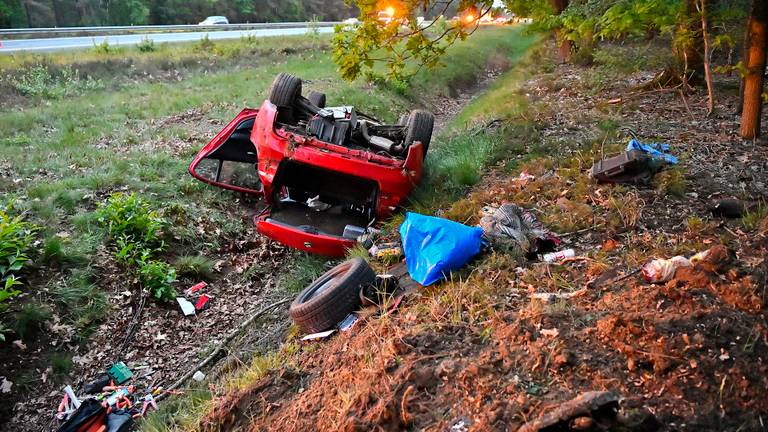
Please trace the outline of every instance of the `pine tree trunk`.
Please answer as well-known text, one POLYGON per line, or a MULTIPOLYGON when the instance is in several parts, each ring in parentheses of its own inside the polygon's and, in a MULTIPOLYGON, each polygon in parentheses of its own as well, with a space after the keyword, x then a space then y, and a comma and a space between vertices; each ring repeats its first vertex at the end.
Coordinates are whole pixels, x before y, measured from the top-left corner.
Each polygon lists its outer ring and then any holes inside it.
POLYGON ((768 25, 768 0, 753 0, 747 31, 749 35, 748 54, 745 60, 748 72, 744 79, 744 92, 740 135, 746 139, 756 139, 760 134, 762 107, 763 103, 762 98, 764 75, 766 64, 766 56, 768 25))

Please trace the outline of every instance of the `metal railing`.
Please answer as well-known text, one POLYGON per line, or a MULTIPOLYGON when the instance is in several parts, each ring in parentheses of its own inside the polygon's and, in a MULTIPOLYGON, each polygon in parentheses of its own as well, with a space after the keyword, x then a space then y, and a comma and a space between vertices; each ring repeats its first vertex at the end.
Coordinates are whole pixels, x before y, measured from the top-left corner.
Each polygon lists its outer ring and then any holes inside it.
POLYGON ((305 28, 309 26, 318 27, 333 27, 341 22, 281 22, 279 23, 222 24, 218 25, 148 25, 126 26, 80 27, 23 28, 13 29, 0 29, 0 36, 17 36, 41 34, 67 35, 74 34, 86 35, 91 34, 106 35, 113 34, 124 34, 142 32, 146 33, 165 32, 208 31, 237 30, 294 28, 305 28))

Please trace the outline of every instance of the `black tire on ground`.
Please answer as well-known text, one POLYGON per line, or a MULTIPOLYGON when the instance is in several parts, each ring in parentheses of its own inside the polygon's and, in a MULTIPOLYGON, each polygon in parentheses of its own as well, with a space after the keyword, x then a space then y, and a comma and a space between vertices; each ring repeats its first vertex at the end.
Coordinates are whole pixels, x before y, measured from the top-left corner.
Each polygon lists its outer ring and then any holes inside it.
POLYGON ((293 105, 297 97, 301 96, 302 84, 301 79, 285 72, 281 72, 275 78, 271 86, 269 94, 269 100, 278 107, 289 107, 293 105))
POLYGON ((427 152, 431 139, 434 126, 434 115, 428 111, 422 110, 413 110, 408 117, 406 136, 404 144, 407 149, 413 142, 420 141, 423 146, 424 157, 426 157, 427 152))
POLYGON ((403 126, 407 125, 409 117, 409 115, 408 114, 404 114, 400 116, 397 124, 403 126))
POLYGON ((323 92, 310 91, 307 98, 312 104, 320 108, 325 108, 326 104, 326 96, 323 92))
POLYGON ((305 332, 312 333, 328 330, 340 322, 350 313, 356 310, 360 305, 360 290, 363 285, 374 282, 376 277, 374 272, 365 260, 361 258, 354 258, 340 264, 327 272, 313 282, 298 295, 289 308, 289 314, 293 321, 305 332))

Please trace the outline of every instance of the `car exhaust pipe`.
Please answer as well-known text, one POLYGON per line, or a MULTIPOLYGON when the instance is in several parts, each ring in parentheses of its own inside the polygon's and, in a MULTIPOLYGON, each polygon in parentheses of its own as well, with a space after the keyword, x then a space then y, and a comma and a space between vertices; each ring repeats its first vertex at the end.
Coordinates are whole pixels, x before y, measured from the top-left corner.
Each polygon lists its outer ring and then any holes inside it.
POLYGON ((375 135, 371 136, 368 131, 368 122, 364 121, 360 121, 360 130, 361 134, 367 143, 374 149, 380 149, 393 154, 401 154, 403 150, 403 146, 400 144, 395 144, 395 142, 387 138, 375 135))

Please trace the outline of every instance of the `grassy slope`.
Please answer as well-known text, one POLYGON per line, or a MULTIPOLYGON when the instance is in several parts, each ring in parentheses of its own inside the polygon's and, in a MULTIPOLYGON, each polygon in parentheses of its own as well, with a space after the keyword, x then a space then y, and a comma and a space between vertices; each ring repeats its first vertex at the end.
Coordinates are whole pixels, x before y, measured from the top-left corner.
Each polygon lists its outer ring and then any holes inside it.
MULTIPOLYGON (((249 41, 216 44, 208 47, 192 46, 175 50, 166 47, 155 53, 128 52, 128 60, 119 60, 127 53, 71 55, 25 58, 15 63, 5 58, 3 68, 22 74, 25 67, 38 63, 75 68, 96 64, 102 65, 104 90, 77 92, 63 98, 30 97, 0 113, 0 159, 12 175, 0 178, 0 199, 14 199, 18 211, 28 211, 28 218, 41 226, 42 252, 34 257, 38 265, 27 273, 28 286, 23 289, 31 294, 23 302, 41 302, 81 328, 83 337, 109 310, 98 283, 97 252, 104 242, 104 234, 94 223, 93 209, 112 190, 136 191, 169 214, 204 215, 206 223, 221 227, 221 234, 197 236, 192 218, 176 217, 172 235, 173 248, 209 252, 217 246, 220 237, 251 228, 230 217, 229 207, 219 204, 232 196, 197 182, 186 175, 186 165, 196 150, 243 106, 258 106, 275 74, 284 70, 312 79, 305 87, 326 91, 330 100, 358 106, 389 121, 417 104, 422 94, 450 94, 456 87, 470 84, 484 72, 487 62, 501 47, 513 57, 526 50, 532 39, 520 37, 520 29, 485 29, 448 53, 445 69, 418 74, 404 94, 359 83, 339 83, 324 44, 296 37, 279 43, 269 42, 254 61, 239 57, 253 52, 249 41), (126 61, 148 70, 178 67, 186 72, 180 81, 138 79, 128 73, 109 78, 114 65, 126 61), (188 65, 203 62, 222 66, 216 71, 188 65), (293 44, 303 47, 298 53, 288 54, 282 49, 293 44)), ((435 162, 458 146, 446 138, 435 143, 435 162)), ((287 279, 286 285, 300 287, 312 272, 297 280, 287 279)), ((311 259, 304 259, 307 268, 317 264, 311 259)))
MULTIPOLYGON (((479 181, 487 166, 515 149, 507 144, 512 137, 521 138, 516 133, 527 130, 523 125, 512 123, 499 134, 479 133, 478 129, 463 127, 468 120, 475 122, 497 117, 500 113, 489 109, 484 112, 477 112, 478 107, 489 107, 502 97, 508 101, 505 105, 513 112, 521 112, 525 106, 525 98, 518 94, 520 82, 533 70, 535 62, 531 56, 526 54, 536 42, 536 38, 514 34, 508 38, 489 38, 482 41, 482 51, 493 52, 497 62, 501 58, 516 64, 513 69, 501 76, 493 86, 471 102, 456 118, 451 120, 430 150, 427 169, 427 177, 411 198, 407 209, 431 213, 450 204, 461 196, 473 185, 479 181)), ((143 431, 187 430, 194 428, 200 418, 210 410, 210 392, 197 390, 184 397, 171 400, 157 413, 149 417, 143 425, 143 431)), ((416 78, 417 85, 429 88, 430 94, 450 95, 455 85, 466 85, 467 68, 474 70, 484 69, 485 64, 477 58, 477 45, 465 44, 455 48, 446 61, 451 65, 434 74, 420 73, 416 78)), ((300 347, 292 340, 295 334, 291 334, 280 350, 254 357, 250 366, 224 376, 216 385, 218 392, 236 392, 251 385, 270 371, 296 362, 294 355, 300 347)), ((386 224, 386 229, 392 229, 400 223, 402 215, 395 217, 386 224)), ((306 280, 294 281, 299 289, 305 285, 306 280)), ((304 268, 311 267, 311 260, 302 264, 304 268)), ((364 254, 353 249, 352 254, 364 254)))

